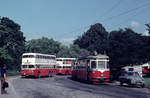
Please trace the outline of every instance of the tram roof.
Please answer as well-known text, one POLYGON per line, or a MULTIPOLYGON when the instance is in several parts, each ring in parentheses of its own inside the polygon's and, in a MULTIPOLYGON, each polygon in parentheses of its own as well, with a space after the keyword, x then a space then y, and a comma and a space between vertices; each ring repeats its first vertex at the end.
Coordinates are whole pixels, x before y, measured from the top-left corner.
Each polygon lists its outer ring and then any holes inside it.
POLYGON ((21 55, 41 55, 48 56, 52 56, 57 57, 54 55, 47 54, 37 53, 24 53, 21 55))
POLYGON ((79 59, 108 59, 110 58, 106 55, 99 54, 97 55, 91 55, 79 57, 79 59))

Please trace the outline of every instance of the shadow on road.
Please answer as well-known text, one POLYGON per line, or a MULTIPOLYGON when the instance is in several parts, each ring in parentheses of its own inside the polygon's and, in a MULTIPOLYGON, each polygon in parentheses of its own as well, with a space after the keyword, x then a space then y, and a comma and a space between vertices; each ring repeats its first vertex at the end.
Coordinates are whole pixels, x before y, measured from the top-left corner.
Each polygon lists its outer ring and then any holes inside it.
POLYGON ((53 77, 43 76, 39 77, 41 78, 31 76, 27 76, 25 77, 21 77, 21 79, 40 79, 47 78, 51 78, 53 77))
POLYGON ((81 83, 92 85, 109 85, 107 83, 101 82, 92 82, 81 80, 77 79, 73 79, 70 75, 70 77, 66 77, 70 80, 75 81, 81 83))

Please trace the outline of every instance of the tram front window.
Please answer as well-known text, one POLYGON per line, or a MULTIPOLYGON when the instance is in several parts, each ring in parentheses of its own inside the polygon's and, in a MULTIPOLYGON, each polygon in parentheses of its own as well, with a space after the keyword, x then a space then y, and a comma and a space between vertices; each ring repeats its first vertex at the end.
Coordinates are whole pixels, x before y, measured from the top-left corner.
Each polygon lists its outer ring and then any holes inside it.
POLYGON ((105 61, 98 61, 98 68, 105 68, 105 61))
POLYGON ((91 64, 91 68, 94 68, 92 69, 96 68, 96 61, 92 61, 91 64))

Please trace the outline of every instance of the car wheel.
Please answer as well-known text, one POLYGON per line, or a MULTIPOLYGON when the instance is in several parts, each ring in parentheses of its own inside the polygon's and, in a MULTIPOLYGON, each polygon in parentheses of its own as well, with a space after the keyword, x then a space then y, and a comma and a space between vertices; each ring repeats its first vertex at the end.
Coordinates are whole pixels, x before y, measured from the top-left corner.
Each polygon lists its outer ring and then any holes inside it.
POLYGON ((120 85, 123 86, 123 82, 120 82, 120 85))
POLYGON ((129 86, 134 87, 136 85, 135 80, 130 80, 129 82, 129 86))
POLYGON ((144 88, 145 86, 145 84, 142 84, 141 87, 144 88))

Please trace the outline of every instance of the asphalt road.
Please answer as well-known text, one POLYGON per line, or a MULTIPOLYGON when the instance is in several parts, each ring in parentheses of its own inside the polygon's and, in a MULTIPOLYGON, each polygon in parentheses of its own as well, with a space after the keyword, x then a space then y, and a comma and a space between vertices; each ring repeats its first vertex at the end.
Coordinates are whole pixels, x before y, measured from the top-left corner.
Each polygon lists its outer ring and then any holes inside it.
POLYGON ((7 94, 3 95, 0 95, 0 98, 150 98, 150 89, 148 88, 143 88, 133 87, 133 88, 126 86, 121 86, 117 83, 96 84, 89 84, 77 81, 72 80, 69 76, 54 76, 56 77, 49 78, 47 77, 38 79, 30 78, 12 77, 8 79, 9 83, 9 88, 5 90, 7 90, 7 94))

